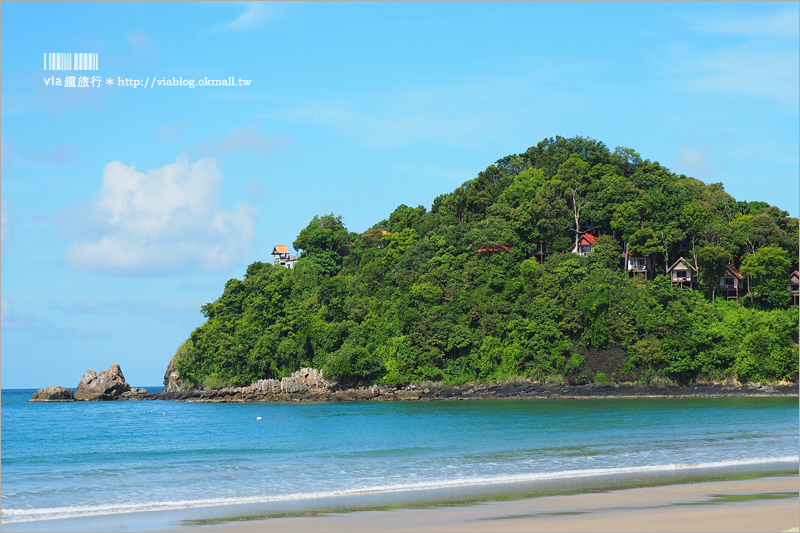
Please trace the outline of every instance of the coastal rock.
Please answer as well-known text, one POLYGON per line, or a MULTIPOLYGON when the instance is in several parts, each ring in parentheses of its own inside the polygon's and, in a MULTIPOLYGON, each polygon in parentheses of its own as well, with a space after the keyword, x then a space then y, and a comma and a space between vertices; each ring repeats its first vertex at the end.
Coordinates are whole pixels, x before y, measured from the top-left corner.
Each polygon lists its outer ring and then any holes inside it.
POLYGON ((178 392, 186 389, 184 382, 177 368, 177 361, 182 357, 188 355, 188 351, 183 343, 178 349, 170 361, 166 370, 163 382, 164 384, 163 392, 178 392))
POLYGON ((41 388, 34 393, 29 401, 32 402, 69 402, 74 401, 73 390, 60 386, 50 386, 41 388))
POLYGON ((126 382, 118 364, 113 364, 109 370, 98 373, 90 369, 85 373, 74 394, 75 400, 84 401, 90 401, 109 400, 116 399, 132 389, 130 385, 126 382))
POLYGON ((282 379, 280 383, 280 391, 286 393, 291 393, 314 392, 325 390, 329 388, 329 384, 324 380, 320 371, 312 368, 301 368, 300 370, 292 373, 290 377, 282 379))

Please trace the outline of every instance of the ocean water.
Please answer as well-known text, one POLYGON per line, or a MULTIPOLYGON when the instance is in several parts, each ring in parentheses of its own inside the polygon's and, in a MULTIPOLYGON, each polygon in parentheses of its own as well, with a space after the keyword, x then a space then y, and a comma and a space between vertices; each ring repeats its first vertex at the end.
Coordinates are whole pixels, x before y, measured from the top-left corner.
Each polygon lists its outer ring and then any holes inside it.
POLYGON ((561 400, 511 400, 289 404, 216 404, 158 401, 27 403, 33 390, 2 390, 2 418, 1 523, 9 529, 37 520, 47 530, 60 519, 204 507, 229 504, 287 501, 342 495, 528 482, 642 472, 666 472, 741 468, 798 471, 798 399, 786 398, 561 400))

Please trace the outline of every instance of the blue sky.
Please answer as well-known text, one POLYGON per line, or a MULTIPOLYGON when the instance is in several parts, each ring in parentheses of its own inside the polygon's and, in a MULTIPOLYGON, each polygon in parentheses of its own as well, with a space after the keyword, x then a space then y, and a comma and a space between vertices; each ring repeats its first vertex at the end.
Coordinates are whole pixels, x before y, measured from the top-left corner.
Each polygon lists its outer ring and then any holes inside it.
POLYGON ((737 199, 766 201, 798 216, 799 2, 356 3, 8 2, 2 4, 2 224, 2 388, 75 387, 86 369, 102 370, 118 362, 132 386, 159 385, 173 352, 202 321, 200 306, 219 297, 227 279, 241 277, 251 261, 269 261, 273 244, 290 244, 315 214, 338 213, 351 231, 363 231, 403 204, 429 206, 438 194, 448 192, 503 156, 524 151, 547 137, 579 135, 630 148, 676 172, 723 185, 737 199), (118 79, 223 78, 250 79, 248 87, 118 87, 118 79), (43 71, 44 52, 97 52, 99 71, 43 71), (45 77, 101 76, 102 86, 85 88, 45 85, 45 77))

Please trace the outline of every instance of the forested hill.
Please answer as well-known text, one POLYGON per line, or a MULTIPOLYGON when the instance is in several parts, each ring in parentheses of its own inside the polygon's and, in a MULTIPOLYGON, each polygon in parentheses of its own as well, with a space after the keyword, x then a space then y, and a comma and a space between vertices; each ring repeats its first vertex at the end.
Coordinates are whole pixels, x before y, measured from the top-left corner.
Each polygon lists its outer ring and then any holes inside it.
POLYGON ((494 381, 517 377, 583 383, 595 381, 687 382, 728 378, 757 381, 798 379, 798 312, 787 289, 791 272, 798 267, 798 220, 764 202, 737 201, 721 186, 676 174, 624 147, 613 151, 593 139, 558 137, 544 140, 524 153, 502 158, 452 192, 436 197, 430 210, 402 206, 362 234, 347 231, 340 215, 316 216, 292 243, 301 256, 292 269, 272 265, 270 255, 248 267, 243 280, 229 280, 220 299, 201 308, 207 320, 176 353, 177 366, 186 383, 211 387, 248 384, 263 378, 281 378, 305 366, 323 369, 326 378, 378 383, 494 381), (730 263, 741 272, 741 297, 735 301, 720 295, 720 280, 730 263), (682 255, 698 284, 672 285, 665 271, 682 255), (641 257, 649 272, 632 276, 624 266, 628 257, 641 257), (585 237, 594 250, 582 257, 571 251, 577 237, 585 237))

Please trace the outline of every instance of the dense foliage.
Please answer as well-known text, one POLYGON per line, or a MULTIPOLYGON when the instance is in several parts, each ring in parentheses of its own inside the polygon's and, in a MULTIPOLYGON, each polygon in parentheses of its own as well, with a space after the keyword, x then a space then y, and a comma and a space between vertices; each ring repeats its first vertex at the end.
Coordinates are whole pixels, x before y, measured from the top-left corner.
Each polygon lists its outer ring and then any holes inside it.
POLYGON ((177 367, 188 383, 210 386, 250 383, 261 378, 280 378, 305 365, 323 369, 326 376, 348 381, 399 383, 429 380, 457 383, 473 380, 494 381, 518 376, 581 383, 596 381, 687 382, 733 377, 744 380, 798 379, 798 311, 787 291, 789 273, 798 266, 798 220, 763 202, 736 201, 721 186, 676 174, 624 147, 611 152, 603 143, 588 138, 548 138, 521 154, 505 157, 450 193, 436 197, 431 208, 399 206, 390 216, 362 234, 348 232, 338 215, 315 217, 292 245, 302 252, 293 270, 257 261, 248 267, 243 280, 230 279, 220 299, 201 308, 207 321, 192 333, 177 367), (747 296, 737 301, 716 297, 720 274, 730 260, 742 270, 747 296), (673 288, 664 271, 681 255, 698 269, 700 285, 693 290, 673 288), (622 265, 626 251, 652 259, 654 275, 630 277, 622 265), (586 258, 570 252, 576 237, 589 232, 600 236, 586 258))

